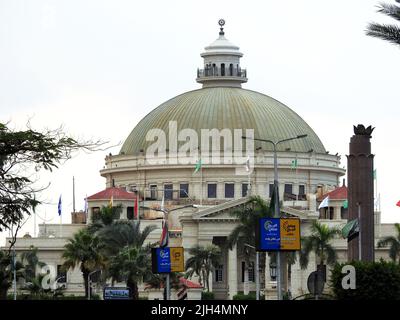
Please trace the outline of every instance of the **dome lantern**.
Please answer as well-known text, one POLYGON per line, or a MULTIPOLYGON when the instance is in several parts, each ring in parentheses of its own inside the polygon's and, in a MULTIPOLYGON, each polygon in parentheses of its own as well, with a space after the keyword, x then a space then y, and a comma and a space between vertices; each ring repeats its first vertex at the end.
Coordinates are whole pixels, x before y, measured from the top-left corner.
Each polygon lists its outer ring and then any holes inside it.
POLYGON ((242 83, 247 82, 247 73, 245 69, 241 69, 240 64, 240 59, 243 55, 239 50, 239 48, 226 39, 224 29, 225 21, 221 18, 218 22, 220 27, 219 38, 205 48, 205 52, 201 53, 201 56, 204 60, 204 69, 198 69, 196 81, 203 84, 203 88, 208 87, 218 87, 222 86, 229 87, 241 87, 242 83))

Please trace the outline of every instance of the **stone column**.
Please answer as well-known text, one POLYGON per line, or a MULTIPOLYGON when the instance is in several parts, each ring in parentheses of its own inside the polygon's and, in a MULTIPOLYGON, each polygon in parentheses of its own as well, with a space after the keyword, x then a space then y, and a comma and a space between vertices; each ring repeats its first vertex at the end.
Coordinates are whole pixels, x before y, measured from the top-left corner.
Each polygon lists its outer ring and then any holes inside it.
POLYGON ((213 275, 214 269, 210 272, 208 282, 209 280, 209 288, 210 292, 213 292, 213 279, 214 279, 213 275))
POLYGON ((238 290, 237 273, 237 247, 236 245, 232 248, 233 249, 228 251, 228 287, 229 285, 228 293, 228 297, 231 301, 232 300, 234 295, 236 295, 238 290))
POLYGON ((341 218, 341 208, 340 206, 338 207, 334 207, 334 220, 340 220, 341 218))

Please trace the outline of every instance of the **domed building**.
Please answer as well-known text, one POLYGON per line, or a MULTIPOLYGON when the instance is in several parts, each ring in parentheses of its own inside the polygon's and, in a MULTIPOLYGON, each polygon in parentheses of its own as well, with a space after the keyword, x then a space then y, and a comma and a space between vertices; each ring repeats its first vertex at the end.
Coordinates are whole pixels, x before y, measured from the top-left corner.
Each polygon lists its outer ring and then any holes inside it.
MULTIPOLYGON (((342 206, 347 197, 346 186, 340 182, 345 171, 340 165, 340 156, 329 154, 313 129, 294 111, 284 104, 265 94, 241 88, 248 80, 248 72, 240 64, 241 53, 238 47, 226 39, 222 20, 218 39, 207 46, 201 56, 204 60, 203 68, 197 69, 196 80, 203 87, 176 96, 158 106, 140 121, 125 140, 119 154, 106 156, 104 168, 99 172, 106 180, 106 188, 88 198, 88 216, 74 215, 72 224, 63 226, 62 237, 57 237, 59 225, 41 225, 39 238, 18 239, 19 251, 34 243, 48 262, 56 265, 60 264, 63 245, 67 238, 90 222, 103 205, 113 204, 122 206, 121 219, 139 219, 142 227, 155 224, 159 228, 150 234, 149 243, 160 240, 162 217, 160 205, 169 211, 168 219, 170 246, 184 246, 186 260, 192 246, 214 244, 223 248, 220 265, 210 275, 210 286, 217 299, 231 299, 239 292, 247 293, 255 290, 255 255, 250 253, 250 260, 244 255, 245 246, 240 244, 231 248, 226 248, 227 238, 238 223, 237 219, 230 213, 243 207, 254 194, 270 201, 274 185, 274 151, 277 157, 279 195, 282 215, 300 218, 302 236, 307 235, 312 221, 319 219, 328 225, 343 226, 347 220, 347 210, 342 206), (318 204, 332 191, 330 206, 318 210, 318 204), (134 212, 135 200, 139 198, 138 213, 134 212), (51 234, 57 238, 48 239, 51 234)), ((293 297, 307 293, 307 277, 315 268, 315 257, 311 257, 307 270, 301 270, 298 260, 292 267, 291 278, 284 290, 290 290, 293 297)), ((261 276, 261 291, 269 298, 276 298, 276 282, 269 259, 266 254, 264 272, 261 276)), ((69 270, 67 287, 70 292, 82 292, 82 280, 79 270, 69 270)), ((339 260, 346 261, 347 242, 343 239, 335 239, 334 245, 338 253, 339 260)), ((376 238, 393 230, 393 225, 380 226, 380 212, 376 212, 376 238)), ((387 250, 382 249, 376 254, 377 259, 387 256, 387 250)))

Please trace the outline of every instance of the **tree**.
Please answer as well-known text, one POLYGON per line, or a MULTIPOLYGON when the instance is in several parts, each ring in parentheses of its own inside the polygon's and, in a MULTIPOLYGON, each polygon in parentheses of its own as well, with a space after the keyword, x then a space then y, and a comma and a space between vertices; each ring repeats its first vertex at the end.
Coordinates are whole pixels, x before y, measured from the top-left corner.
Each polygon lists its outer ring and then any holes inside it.
POLYGON ((319 260, 319 265, 322 267, 325 263, 325 262, 331 265, 335 263, 337 259, 337 255, 333 247, 330 243, 335 236, 341 234, 341 231, 337 228, 331 228, 326 225, 322 224, 315 220, 312 224, 310 229, 311 233, 310 235, 302 239, 302 248, 300 252, 300 265, 303 269, 307 268, 309 261, 309 254, 314 251, 319 260))
MULTIPOLYGON (((24 215, 29 215, 35 207, 41 203, 36 197, 36 193, 46 188, 41 188, 34 185, 35 182, 32 173, 40 171, 41 169, 51 171, 64 161, 68 160, 76 150, 82 150, 89 151, 102 150, 98 148, 106 143, 99 141, 79 141, 65 134, 62 127, 54 130, 46 130, 42 132, 36 131, 31 128, 29 122, 26 130, 19 131, 10 129, 6 123, 0 123, 0 231, 11 229, 12 226, 19 225, 23 219, 24 215)), ((18 231, 18 227, 14 230, 18 231)))
POLYGON ((395 262, 396 262, 398 257, 399 259, 399 265, 400 263, 400 225, 399 223, 395 223, 395 227, 397 234, 394 236, 387 236, 382 239, 378 241, 378 247, 380 248, 385 247, 389 245, 390 246, 389 251, 389 257, 395 262))
POLYGON ((73 238, 68 240, 68 243, 64 247, 64 251, 62 255, 64 260, 63 266, 65 270, 79 266, 84 280, 85 290, 85 295, 87 298, 89 288, 88 277, 89 273, 98 269, 103 270, 106 266, 106 260, 102 253, 102 245, 98 236, 90 233, 84 228, 73 235, 73 238))
MULTIPOLYGON (((7 291, 11 288, 13 280, 13 257, 9 253, 9 252, 4 250, 0 250, 0 300, 5 300, 7 297, 7 291)), ((21 263, 18 261, 16 261, 16 265, 17 279, 21 277, 22 275, 21 271, 22 267, 21 263)))
POLYGON ((200 284, 204 284, 208 291, 210 291, 209 278, 210 272, 219 265, 221 256, 221 250, 218 246, 214 245, 210 245, 206 247, 200 246, 196 246, 190 249, 189 253, 191 256, 186 262, 185 268, 187 276, 190 278, 194 275, 198 275, 200 284))
MULTIPOLYGON (((370 23, 367 27, 366 35, 385 40, 397 45, 400 45, 400 26, 393 24, 388 24, 370 23)), ((391 4, 381 3, 378 7, 378 12, 390 17, 400 22, 400 6, 395 4, 391 4)), ((400 3, 400 0, 394 0, 398 3, 400 3)))
POLYGON ((143 282, 152 277, 151 268, 150 247, 140 247, 129 245, 121 249, 116 255, 111 258, 109 266, 109 274, 114 281, 125 281, 131 290, 131 295, 132 299, 137 300, 139 299, 138 288, 138 284, 143 282))
POLYGON ((99 212, 94 214, 93 214, 91 223, 88 227, 88 231, 93 234, 100 231, 103 228, 110 225, 117 219, 119 219, 120 215, 122 211, 122 205, 115 206, 111 206, 109 205, 107 206, 102 206, 99 212))
POLYGON ((40 261, 37 255, 38 249, 33 246, 30 246, 29 250, 22 253, 21 256, 21 263, 23 267, 24 278, 26 282, 29 282, 36 277, 37 269, 40 268, 44 267, 46 264, 40 261))
MULTIPOLYGON (((246 264, 246 274, 248 274, 250 265, 250 256, 254 250, 251 250, 243 244, 247 244, 254 247, 256 246, 256 227, 260 218, 271 217, 273 216, 273 211, 271 205, 268 205, 266 201, 259 196, 252 196, 250 199, 241 210, 236 210, 232 212, 232 215, 237 218, 239 223, 232 231, 227 240, 227 245, 231 250, 235 244, 240 244, 241 246, 240 250, 244 253, 246 264)), ((261 260, 259 264, 263 264, 261 260)), ((265 255, 261 255, 262 258, 265 255)))

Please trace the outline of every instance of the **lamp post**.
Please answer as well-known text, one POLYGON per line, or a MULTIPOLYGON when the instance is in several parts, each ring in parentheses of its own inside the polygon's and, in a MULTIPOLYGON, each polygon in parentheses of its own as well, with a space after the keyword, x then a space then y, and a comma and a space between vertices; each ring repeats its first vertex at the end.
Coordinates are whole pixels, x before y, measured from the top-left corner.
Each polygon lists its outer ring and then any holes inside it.
MULTIPOLYGON (((275 218, 280 218, 280 210, 278 185, 278 174, 277 151, 277 146, 281 143, 303 138, 307 137, 307 134, 302 134, 295 137, 288 138, 276 141, 265 139, 253 138, 242 136, 242 139, 248 139, 257 141, 270 143, 273 145, 274 161, 274 192, 276 196, 275 207, 275 215, 274 213, 275 218)), ((277 251, 277 282, 278 300, 282 300, 282 275, 281 256, 280 251, 277 251)))

